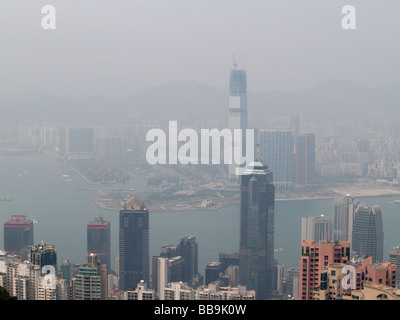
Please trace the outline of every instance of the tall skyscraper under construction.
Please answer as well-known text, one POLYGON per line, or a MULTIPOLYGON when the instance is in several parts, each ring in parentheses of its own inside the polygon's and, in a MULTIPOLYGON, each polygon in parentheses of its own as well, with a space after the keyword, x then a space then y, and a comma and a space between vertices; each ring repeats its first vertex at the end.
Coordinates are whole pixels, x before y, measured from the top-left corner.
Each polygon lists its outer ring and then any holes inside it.
MULTIPOLYGON (((233 69, 230 74, 229 106, 229 113, 228 124, 233 136, 234 134, 234 129, 242 129, 242 155, 246 149, 246 137, 245 133, 248 125, 247 120, 247 84, 246 71, 244 70, 237 69, 237 65, 235 62, 233 69)), ((237 169, 237 165, 234 160, 231 164, 228 165, 228 178, 237 178, 236 169, 237 169)))
POLYGON ((120 224, 119 229, 119 289, 124 290, 133 289, 137 287, 138 283, 142 280, 148 283, 149 279, 149 211, 143 202, 135 197, 132 197, 124 203, 124 207, 119 214, 119 220, 120 224))
POLYGON ((248 290, 255 290, 257 300, 272 299, 273 289, 274 253, 274 223, 275 189, 273 183, 273 174, 271 170, 259 160, 257 160, 249 165, 241 176, 240 230, 239 261, 239 280, 240 284, 246 285, 248 290))

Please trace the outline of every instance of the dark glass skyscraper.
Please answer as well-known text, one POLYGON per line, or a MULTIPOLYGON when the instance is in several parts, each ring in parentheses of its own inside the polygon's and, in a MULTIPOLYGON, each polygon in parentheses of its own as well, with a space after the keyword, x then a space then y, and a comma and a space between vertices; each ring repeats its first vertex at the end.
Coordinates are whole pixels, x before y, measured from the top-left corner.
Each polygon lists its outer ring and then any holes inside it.
POLYGON ((259 159, 251 163, 241 176, 240 230, 239 261, 239 280, 240 284, 246 285, 248 290, 255 290, 257 300, 271 299, 273 292, 274 250, 274 223, 275 189, 273 183, 273 173, 259 159))
POLYGON ((110 247, 110 221, 104 221, 102 216, 98 216, 87 225, 87 254, 92 254, 90 253, 96 254, 97 258, 101 264, 106 264, 108 272, 112 271, 111 270, 110 247))
MULTIPOLYGON (((246 143, 245 134, 247 127, 247 84, 246 71, 237 69, 237 65, 235 64, 233 69, 230 74, 229 107, 229 115, 228 122, 229 128, 233 134, 235 129, 242 129, 242 150, 246 150, 246 143)), ((233 163, 233 164, 228 165, 228 172, 229 178, 237 178, 236 171, 237 164, 233 163)))
POLYGON ((182 238, 178 244, 176 254, 184 259, 184 281, 190 284, 198 273, 198 244, 195 237, 191 235, 187 235, 182 238))
POLYGON ((135 197, 133 197, 126 201, 122 210, 120 210, 119 219, 120 224, 119 229, 119 283, 120 290, 134 289, 141 280, 143 280, 148 283, 149 279, 149 212, 144 203, 135 197))
POLYGON ((315 174, 315 134, 306 134, 297 137, 295 144, 295 152, 294 159, 295 163, 294 170, 294 184, 308 184, 314 182, 315 174))
POLYGON ((54 246, 52 245, 48 245, 42 242, 36 246, 31 246, 30 257, 30 261, 32 265, 36 265, 41 267, 48 266, 52 266, 56 269, 58 268, 57 263, 57 254, 54 246))
POLYGON ((7 253, 12 254, 19 254, 24 255, 24 259, 28 258, 24 253, 24 249, 27 249, 25 253, 29 253, 29 249, 33 244, 33 221, 27 220, 25 216, 21 215, 13 215, 10 220, 4 223, 4 249, 7 253))
POLYGON ((352 248, 351 250, 354 255, 367 258, 371 256, 373 257, 373 262, 383 262, 383 243, 384 239, 382 215, 380 207, 378 205, 368 206, 360 204, 355 211, 352 234, 352 248))

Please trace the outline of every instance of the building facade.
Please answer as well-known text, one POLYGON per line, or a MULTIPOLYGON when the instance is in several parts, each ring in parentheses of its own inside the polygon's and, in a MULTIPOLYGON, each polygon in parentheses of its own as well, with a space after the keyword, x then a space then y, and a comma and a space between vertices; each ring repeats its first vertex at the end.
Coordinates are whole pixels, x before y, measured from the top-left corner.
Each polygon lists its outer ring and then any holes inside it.
POLYGON ((383 243, 384 237, 382 215, 379 205, 369 206, 360 203, 355 211, 352 234, 352 254, 361 258, 364 258, 372 256, 374 262, 383 262, 383 243))
POLYGON ((120 210, 119 219, 120 224, 119 229, 119 286, 121 290, 134 289, 138 283, 142 280, 148 283, 149 279, 149 211, 143 202, 133 197, 126 201, 122 210, 120 210))
POLYGON ((303 240, 301 244, 301 256, 299 264, 299 300, 313 300, 314 291, 319 289, 321 284, 321 278, 320 274, 322 270, 330 264, 335 263, 342 263, 347 264, 350 259, 350 243, 347 241, 336 242, 327 240, 318 242, 318 243, 313 240, 303 240))
POLYGON ((239 263, 239 279, 240 285, 246 285, 247 289, 255 291, 257 300, 271 299, 273 294, 274 251, 274 221, 275 191, 273 183, 273 176, 272 171, 259 160, 257 160, 249 165, 245 172, 241 176, 240 224, 239 263))
POLYGON ((294 143, 294 137, 292 131, 288 130, 260 130, 259 137, 259 155, 272 171, 274 175, 274 184, 277 190, 287 190, 293 188, 293 165, 294 143))
POLYGON ((26 216, 22 215, 13 215, 10 220, 4 223, 4 251, 10 254, 15 254, 22 255, 25 260, 29 252, 29 248, 33 245, 33 235, 34 237, 33 221, 26 219, 26 216))
POLYGON ((101 264, 106 264, 108 272, 111 273, 111 260, 110 249, 111 245, 110 236, 110 222, 103 220, 103 216, 96 216, 87 226, 87 254, 95 253, 97 257, 101 264))
POLYGON ((334 198, 333 217, 333 240, 338 241, 348 241, 352 242, 352 235, 354 215, 358 202, 349 195, 342 197, 338 197, 334 198))

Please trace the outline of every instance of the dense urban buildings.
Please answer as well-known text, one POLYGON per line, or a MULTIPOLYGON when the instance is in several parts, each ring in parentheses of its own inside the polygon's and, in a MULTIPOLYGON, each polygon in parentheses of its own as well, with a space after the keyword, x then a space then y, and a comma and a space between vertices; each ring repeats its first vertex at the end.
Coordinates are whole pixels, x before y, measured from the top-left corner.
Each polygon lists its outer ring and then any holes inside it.
POLYGON ((253 163, 249 164, 245 172, 241 175, 240 226, 239 263, 239 281, 241 285, 245 285, 250 290, 255 290, 257 300, 272 299, 273 289, 274 247, 274 221, 275 191, 273 183, 273 174, 271 170, 258 159, 253 163))
POLYGON ((120 289, 125 290, 130 289, 134 289, 141 280, 148 282, 149 280, 149 221, 149 211, 143 202, 136 197, 132 197, 125 202, 124 206, 119 215, 120 222, 119 231, 119 279, 120 289))
POLYGON ((364 204, 360 204, 355 211, 352 234, 352 255, 362 258, 366 258, 372 256, 374 262, 383 262, 383 245, 384 237, 382 217, 382 213, 379 205, 368 206, 364 204))
POLYGON ((346 241, 335 242, 327 240, 316 242, 313 240, 303 240, 301 243, 301 255, 299 263, 299 300, 313 300, 314 291, 319 289, 321 282, 321 271, 331 263, 342 263, 347 264, 350 260, 350 243, 346 241))

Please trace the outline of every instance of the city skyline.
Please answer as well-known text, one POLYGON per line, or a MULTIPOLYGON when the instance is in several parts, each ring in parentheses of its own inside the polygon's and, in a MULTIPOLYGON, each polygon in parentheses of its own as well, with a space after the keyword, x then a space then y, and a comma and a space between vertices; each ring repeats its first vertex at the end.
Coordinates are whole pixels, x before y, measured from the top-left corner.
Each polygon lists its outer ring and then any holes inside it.
POLYGON ((396 14, 400 9, 398 1, 355 0, 350 4, 342 0, 322 4, 320 0, 288 1, 211 1, 193 2, 145 0, 113 2, 105 0, 80 2, 53 0, 48 5, 0 1, 0 69, 0 201, 3 227, 0 234, 0 287, 21 300, 333 300, 400 299, 398 267, 400 252, 397 228, 400 199, 400 117, 399 44, 395 41, 400 24, 396 14), (239 163, 202 163, 196 149, 220 151, 225 161, 227 137, 205 137, 225 144, 198 144, 199 132, 242 129, 242 155, 249 152, 246 129, 254 133, 255 161, 233 174, 239 163), (153 157, 179 148, 179 160, 193 158, 194 162, 152 162, 147 158, 152 133, 161 131, 153 157))

